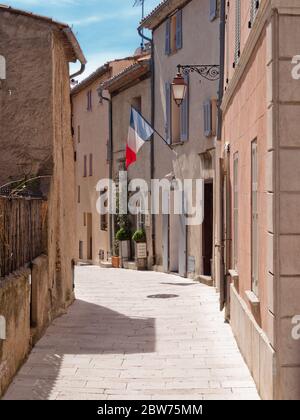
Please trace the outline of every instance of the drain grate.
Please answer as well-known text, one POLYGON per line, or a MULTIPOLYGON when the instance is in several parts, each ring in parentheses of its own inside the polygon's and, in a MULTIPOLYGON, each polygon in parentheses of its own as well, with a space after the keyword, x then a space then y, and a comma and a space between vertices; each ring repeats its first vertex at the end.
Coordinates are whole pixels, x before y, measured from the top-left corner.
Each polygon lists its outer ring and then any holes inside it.
POLYGON ((152 295, 146 296, 150 299, 167 299, 178 298, 179 296, 180 295, 170 294, 158 294, 156 295, 152 295))

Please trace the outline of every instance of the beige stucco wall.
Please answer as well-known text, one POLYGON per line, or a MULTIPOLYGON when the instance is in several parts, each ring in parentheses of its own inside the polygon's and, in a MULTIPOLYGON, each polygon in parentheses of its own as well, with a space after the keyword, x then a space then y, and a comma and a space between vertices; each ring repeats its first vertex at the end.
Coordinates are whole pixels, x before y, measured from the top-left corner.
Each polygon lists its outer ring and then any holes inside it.
MULTIPOLYGON (((113 176, 116 180, 121 164, 122 171, 124 168, 124 162, 126 154, 126 147, 130 118, 131 105, 134 105, 134 99, 141 96, 141 114, 151 123, 151 81, 149 76, 144 81, 133 81, 131 86, 112 96, 113 131, 113 176)), ((136 163, 130 166, 128 170, 128 181, 138 178, 146 181, 149 185, 151 177, 151 169, 150 152, 151 146, 150 142, 146 142, 138 154, 136 163)), ((149 267, 152 262, 152 247, 151 222, 145 226, 147 237, 147 244, 149 267)), ((132 226, 133 233, 137 226, 132 226)), ((132 223, 135 223, 133 218, 132 223)))
MULTIPOLYGON (((169 56, 165 55, 165 21, 153 33, 154 44, 155 76, 155 127, 161 135, 165 137, 166 106, 165 93, 165 82, 172 82, 177 70, 177 64, 219 64, 219 40, 218 36, 219 24, 219 19, 209 22, 209 0, 199 2, 194 0, 188 3, 183 9, 183 48, 169 56)), ((183 145, 175 146, 178 157, 165 145, 159 137, 155 135, 155 178, 162 178, 173 171, 178 179, 194 179, 198 178, 207 179, 214 179, 213 169, 214 153, 212 155, 210 170, 206 170, 202 165, 199 154, 214 149, 215 143, 213 137, 207 139, 204 135, 203 106, 204 101, 217 98, 218 82, 210 82, 203 79, 194 72, 190 77, 189 102, 189 139, 183 145)), ((187 255, 195 257, 195 272, 191 275, 203 274, 202 259, 202 226, 188 227, 188 248, 187 255)), ((162 265, 162 216, 157 216, 156 221, 156 265, 162 265)))
MULTIPOLYGON (((107 159, 107 146, 109 139, 109 105, 107 101, 100 102, 97 91, 101 83, 109 77, 109 72, 101 77, 72 97, 72 103, 73 123, 74 134, 73 138, 77 156, 76 165, 76 190, 80 185, 80 203, 77 203, 77 228, 76 251, 77 259, 79 256, 79 241, 83 241, 83 257, 87 260, 87 226, 84 226, 84 213, 92 213, 93 251, 93 263, 99 263, 99 250, 105 250, 105 260, 109 249, 108 231, 101 231, 100 226, 100 216, 96 209, 96 203, 99 197, 99 192, 96 191, 96 185, 102 179, 108 178, 109 174, 109 167, 107 159), (92 90, 93 100, 93 106, 92 111, 87 111, 87 91, 92 90), (89 176, 89 156, 91 152, 93 156, 93 176, 89 176), (87 155, 87 177, 84 177, 84 156, 87 155), (78 126, 80 126, 80 144, 78 137, 78 126)), ((108 96, 107 91, 102 94, 108 96)))

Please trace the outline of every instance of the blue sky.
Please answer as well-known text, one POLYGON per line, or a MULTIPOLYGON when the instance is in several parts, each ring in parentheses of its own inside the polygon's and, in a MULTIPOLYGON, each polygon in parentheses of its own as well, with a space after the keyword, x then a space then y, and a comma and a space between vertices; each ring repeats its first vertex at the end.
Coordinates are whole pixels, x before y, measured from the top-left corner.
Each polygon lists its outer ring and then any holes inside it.
MULTIPOLYGON (((116 58, 120 58, 132 54, 140 44, 140 40, 136 29, 141 17, 141 7, 133 7, 134 0, 9 0, 2 0, 2 2, 16 8, 24 9, 36 13, 48 16, 71 25, 78 39, 88 61, 87 69, 83 76, 85 77, 107 61, 116 58)), ((146 14, 159 4, 161 0, 145 0, 145 4, 146 14)))

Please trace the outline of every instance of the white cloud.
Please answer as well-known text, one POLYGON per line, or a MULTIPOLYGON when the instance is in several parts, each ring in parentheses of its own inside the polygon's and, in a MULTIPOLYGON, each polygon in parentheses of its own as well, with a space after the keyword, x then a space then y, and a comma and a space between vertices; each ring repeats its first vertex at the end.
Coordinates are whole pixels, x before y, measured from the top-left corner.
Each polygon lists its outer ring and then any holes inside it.
POLYGON ((92 15, 81 19, 70 21, 69 22, 70 25, 79 26, 87 26, 94 23, 104 22, 104 21, 120 19, 124 19, 138 16, 140 12, 136 9, 127 9, 129 10, 124 10, 113 13, 104 13, 100 15, 92 15))

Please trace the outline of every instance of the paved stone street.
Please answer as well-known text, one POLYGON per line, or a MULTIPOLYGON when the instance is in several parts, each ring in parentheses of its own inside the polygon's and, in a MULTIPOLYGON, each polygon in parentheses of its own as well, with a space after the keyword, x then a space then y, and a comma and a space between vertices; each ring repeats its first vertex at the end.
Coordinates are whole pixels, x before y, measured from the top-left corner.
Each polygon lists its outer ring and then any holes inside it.
POLYGON ((37 345, 5 395, 4 399, 129 399, 259 399, 254 383, 236 345, 229 325, 224 323, 223 316, 218 310, 218 296, 214 289, 175 276, 152 272, 138 272, 79 266, 76 270, 76 302, 63 317, 57 319, 37 345))

